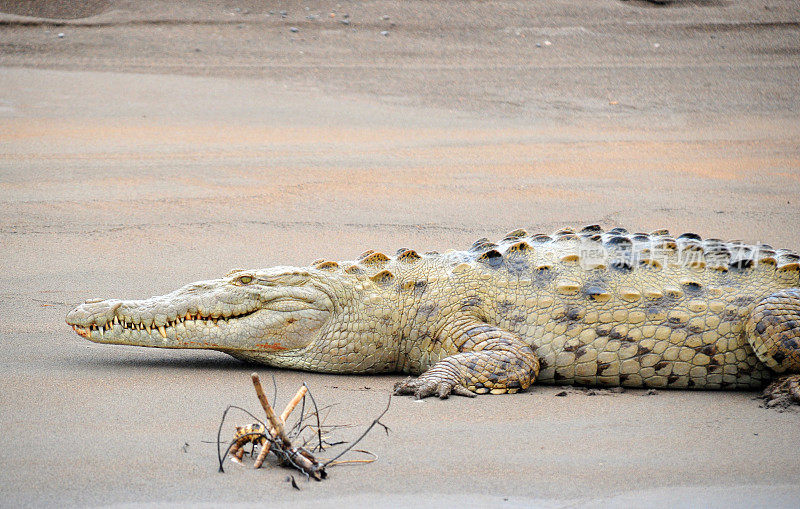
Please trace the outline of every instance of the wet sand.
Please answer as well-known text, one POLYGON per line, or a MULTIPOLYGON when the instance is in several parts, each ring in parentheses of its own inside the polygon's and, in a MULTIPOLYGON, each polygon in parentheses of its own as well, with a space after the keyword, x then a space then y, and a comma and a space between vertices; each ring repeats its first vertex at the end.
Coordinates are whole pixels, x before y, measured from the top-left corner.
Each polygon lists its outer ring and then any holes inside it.
MULTIPOLYGON (((271 504, 314 507, 352 505, 560 507, 567 506, 796 506, 800 491, 800 412, 761 409, 754 393, 666 391, 594 395, 539 386, 524 394, 443 401, 395 398, 384 421, 392 432, 373 431, 363 445, 381 458, 372 465, 334 467, 325 483, 300 483, 300 493, 283 481, 288 471, 273 467, 255 471, 231 465, 225 475, 216 473, 215 431, 227 404, 259 409, 247 376, 254 369, 216 352, 151 350, 89 344, 62 322, 68 307, 90 296, 136 298, 166 292, 185 282, 218 276, 235 267, 306 264, 315 258, 351 259, 369 248, 391 252, 404 246, 424 251, 467 247, 478 237, 496 238, 517 227, 546 231, 592 223, 649 231, 661 227, 800 250, 800 124, 797 4, 678 2, 660 9, 641 2, 549 3, 447 3, 283 4, 271 15, 254 3, 183 5, 88 2, 89 13, 55 4, 32 19, 0 2, 0 353, 1 505, 271 504)), ((336 432, 350 440, 381 410, 398 375, 366 377, 336 376, 257 368, 263 379, 275 374, 281 406, 304 380, 320 402, 335 403, 330 422, 357 425, 336 432)))

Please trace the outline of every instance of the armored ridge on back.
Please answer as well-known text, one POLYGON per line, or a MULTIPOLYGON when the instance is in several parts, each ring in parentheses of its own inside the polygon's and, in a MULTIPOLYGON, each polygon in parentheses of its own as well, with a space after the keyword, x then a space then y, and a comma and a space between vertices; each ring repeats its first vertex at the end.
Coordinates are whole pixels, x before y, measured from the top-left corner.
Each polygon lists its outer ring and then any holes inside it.
POLYGON ((421 254, 401 248, 393 258, 370 250, 352 262, 315 261, 307 268, 285 267, 234 271, 222 278, 190 284, 166 295, 143 300, 88 300, 69 313, 66 320, 78 334, 94 342, 169 348, 201 348, 219 350, 238 358, 278 367, 339 373, 402 372, 420 376, 399 382, 396 393, 413 393, 416 397, 515 392, 535 382, 582 385, 716 389, 761 387, 776 374, 787 374, 796 394, 800 371, 800 256, 790 251, 684 234, 673 238, 666 230, 631 234, 621 227, 605 232, 596 224, 577 231, 564 229, 552 235, 532 234, 517 229, 495 244, 483 238, 466 251, 421 254))

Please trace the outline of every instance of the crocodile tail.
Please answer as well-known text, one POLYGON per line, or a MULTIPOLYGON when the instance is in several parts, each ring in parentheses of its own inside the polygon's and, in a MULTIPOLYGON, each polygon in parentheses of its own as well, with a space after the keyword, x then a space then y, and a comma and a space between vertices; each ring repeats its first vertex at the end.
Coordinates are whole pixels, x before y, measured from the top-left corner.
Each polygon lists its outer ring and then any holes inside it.
POLYGON ((777 292, 761 300, 752 311, 746 325, 746 332, 751 345, 759 359, 776 373, 800 373, 800 289, 789 289, 777 292))

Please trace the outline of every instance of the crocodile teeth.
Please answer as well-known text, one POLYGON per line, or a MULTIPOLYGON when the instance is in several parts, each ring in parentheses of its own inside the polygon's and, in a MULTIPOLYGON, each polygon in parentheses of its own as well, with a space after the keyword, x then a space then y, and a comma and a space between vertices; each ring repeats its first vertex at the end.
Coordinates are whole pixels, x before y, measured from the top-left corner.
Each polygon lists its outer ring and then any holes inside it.
POLYGON ((115 324, 119 324, 120 322, 117 316, 115 316, 113 322, 115 324))
POLYGON ((145 328, 148 334, 152 333, 151 332, 151 329, 150 325, 146 325, 145 328))
POLYGON ((164 326, 158 326, 158 330, 161 336, 165 339, 167 338, 166 331, 164 326))
POLYGON ((191 314, 187 312, 184 317, 186 321, 187 320, 191 320, 192 319, 192 315, 191 314))

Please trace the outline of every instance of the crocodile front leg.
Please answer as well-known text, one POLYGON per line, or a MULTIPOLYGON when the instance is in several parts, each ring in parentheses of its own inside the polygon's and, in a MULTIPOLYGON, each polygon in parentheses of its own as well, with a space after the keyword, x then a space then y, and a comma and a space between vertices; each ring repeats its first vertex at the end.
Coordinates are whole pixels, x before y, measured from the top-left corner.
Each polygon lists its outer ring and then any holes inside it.
POLYGON ((410 377, 395 385, 395 395, 412 394, 418 399, 437 394, 442 400, 451 394, 473 397, 477 394, 490 393, 494 394, 513 393, 521 389, 527 389, 535 379, 539 370, 539 361, 531 348, 513 333, 478 321, 470 319, 457 324, 440 334, 450 334, 459 352, 440 361, 417 378, 410 377))

